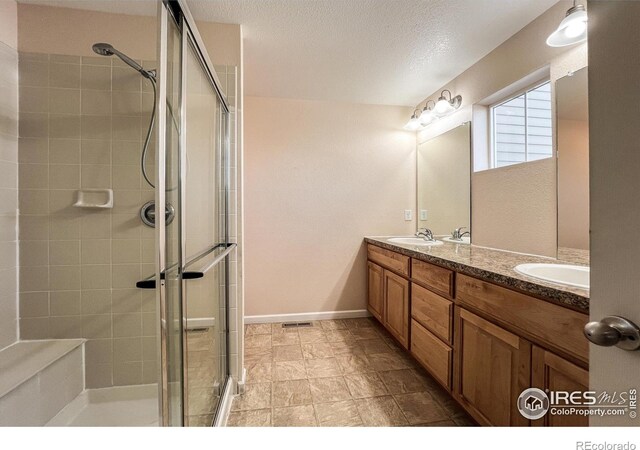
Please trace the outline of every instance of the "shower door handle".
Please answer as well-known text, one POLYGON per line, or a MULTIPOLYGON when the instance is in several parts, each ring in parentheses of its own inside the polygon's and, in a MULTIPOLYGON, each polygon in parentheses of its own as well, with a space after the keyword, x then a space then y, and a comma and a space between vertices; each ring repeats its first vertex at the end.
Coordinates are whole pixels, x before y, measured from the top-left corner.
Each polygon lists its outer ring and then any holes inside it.
MULTIPOLYGON (((136 282, 136 287, 142 289, 156 289, 156 281, 155 276, 153 278, 149 278, 136 282)), ((182 273, 182 279, 185 280, 199 279, 204 277, 204 272, 198 272, 190 271, 182 273)), ((165 278, 165 274, 161 273, 160 277, 163 281, 165 278)))

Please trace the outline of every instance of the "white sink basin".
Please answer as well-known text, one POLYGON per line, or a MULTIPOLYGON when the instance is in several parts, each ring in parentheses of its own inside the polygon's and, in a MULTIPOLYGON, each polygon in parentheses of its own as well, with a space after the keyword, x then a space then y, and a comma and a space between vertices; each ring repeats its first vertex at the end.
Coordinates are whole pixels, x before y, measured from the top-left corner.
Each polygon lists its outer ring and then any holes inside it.
POLYGON ((465 236, 460 239, 462 240, 455 240, 451 237, 446 237, 442 238, 443 241, 451 243, 460 244, 464 244, 468 245, 472 242, 470 242, 470 237, 466 236, 465 236))
POLYGON ((389 238, 388 241, 392 243, 407 245, 426 246, 434 246, 443 245, 443 242, 439 241, 426 241, 422 238, 410 237, 398 237, 396 238, 389 238))
POLYGON ((522 264, 515 267, 516 271, 524 275, 559 284, 587 289, 589 289, 590 271, 589 267, 572 265, 537 263, 530 264, 522 264))

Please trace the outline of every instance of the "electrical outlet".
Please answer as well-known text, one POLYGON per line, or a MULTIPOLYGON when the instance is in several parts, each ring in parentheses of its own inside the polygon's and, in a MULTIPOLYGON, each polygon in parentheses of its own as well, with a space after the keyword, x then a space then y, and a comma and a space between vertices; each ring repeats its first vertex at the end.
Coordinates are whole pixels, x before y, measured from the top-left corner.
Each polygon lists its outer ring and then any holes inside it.
POLYGON ((427 219, 427 210, 420 210, 420 220, 422 221, 426 221, 427 219))
POLYGON ((412 219, 412 210, 405 210, 404 213, 404 220, 407 221, 411 221, 412 219))

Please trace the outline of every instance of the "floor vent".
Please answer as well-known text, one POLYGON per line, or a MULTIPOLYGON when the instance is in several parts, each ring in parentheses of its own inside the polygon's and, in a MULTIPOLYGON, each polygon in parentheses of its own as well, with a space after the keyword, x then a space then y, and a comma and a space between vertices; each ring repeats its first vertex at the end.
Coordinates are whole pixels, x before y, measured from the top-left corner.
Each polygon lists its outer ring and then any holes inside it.
POLYGON ((310 322, 286 322, 288 323, 283 323, 282 326, 284 328, 305 327, 311 327, 314 325, 310 322))

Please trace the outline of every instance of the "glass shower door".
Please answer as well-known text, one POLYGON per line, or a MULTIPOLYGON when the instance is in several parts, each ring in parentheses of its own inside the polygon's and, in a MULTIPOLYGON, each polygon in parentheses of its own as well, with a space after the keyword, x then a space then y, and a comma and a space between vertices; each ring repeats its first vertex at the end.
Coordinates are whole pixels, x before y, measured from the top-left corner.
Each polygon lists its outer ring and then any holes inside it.
POLYGON ((227 301, 228 297, 228 255, 235 245, 227 242, 227 184, 229 142, 228 135, 228 108, 217 87, 216 80, 181 10, 161 7, 161 59, 160 105, 164 106, 158 121, 165 126, 159 133, 159 181, 156 204, 172 204, 176 218, 171 223, 164 217, 158 217, 159 263, 157 277, 160 281, 158 292, 162 313, 161 321, 162 349, 162 411, 163 425, 210 426, 214 423, 228 379, 227 301))

